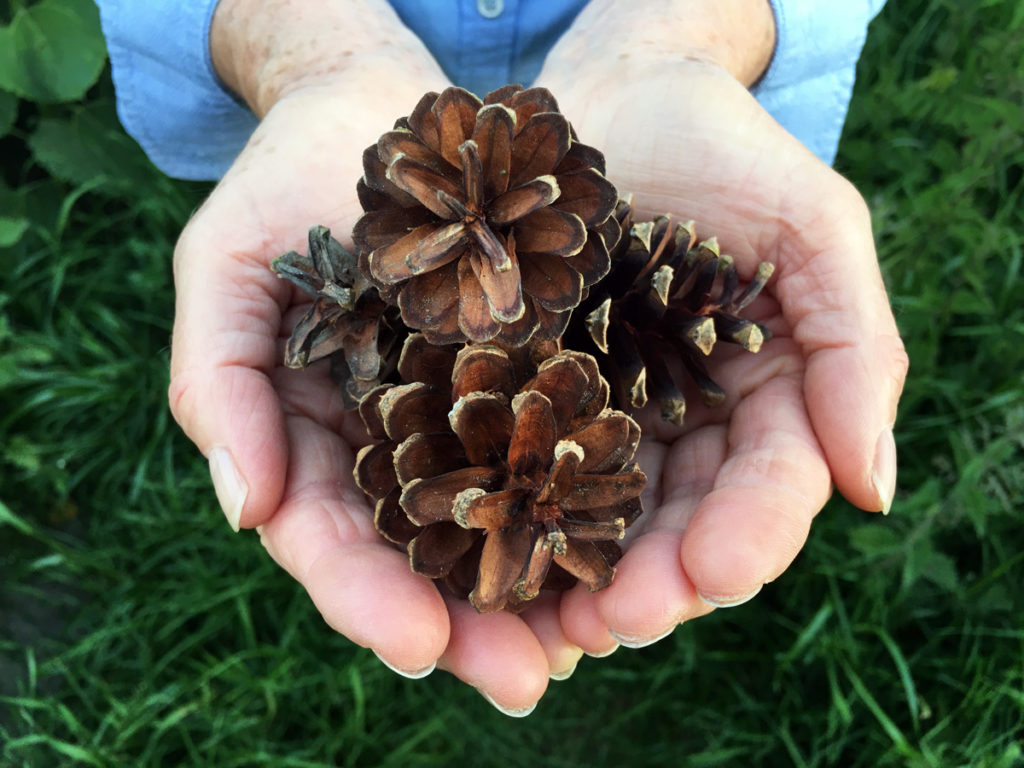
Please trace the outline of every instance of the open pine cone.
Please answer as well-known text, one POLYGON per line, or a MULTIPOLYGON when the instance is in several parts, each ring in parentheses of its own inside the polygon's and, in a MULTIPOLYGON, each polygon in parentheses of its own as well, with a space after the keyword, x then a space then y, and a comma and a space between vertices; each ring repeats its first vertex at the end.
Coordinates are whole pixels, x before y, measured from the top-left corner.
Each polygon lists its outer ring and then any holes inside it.
POLYGON ((647 479, 633 461, 641 430, 628 415, 606 408, 610 391, 591 355, 562 351, 535 365, 525 350, 513 355, 494 345, 470 345, 457 352, 453 347, 432 346, 420 335, 408 339, 398 366, 405 384, 379 386, 359 407, 369 432, 378 442, 359 451, 354 472, 357 483, 375 503, 375 526, 386 538, 407 548, 413 571, 444 581, 456 594, 467 596, 479 612, 520 609, 542 589, 566 589, 580 579, 594 591, 610 585, 620 552, 616 542, 641 512, 640 496, 647 479))
POLYGON ((659 403, 663 419, 681 425, 685 411, 685 397, 670 371, 670 360, 679 358, 709 407, 723 402, 726 393, 713 381, 701 359, 709 355, 719 338, 756 353, 770 334, 764 326, 738 316, 765 286, 775 267, 767 262, 760 264, 752 282, 738 293, 738 274, 731 258, 720 254, 716 238, 697 243, 693 222, 679 223, 664 215, 650 222, 632 223, 629 205, 621 201, 615 213, 621 224, 622 237, 612 250, 610 274, 593 289, 574 314, 566 337, 573 348, 594 349, 619 408, 643 408, 650 394, 659 403))
POLYGON ((607 227, 618 194, 605 177, 602 153, 577 141, 574 132, 547 89, 508 86, 488 94, 483 101, 459 87, 425 95, 412 112, 364 153, 364 177, 357 186, 364 211, 352 234, 363 254, 362 267, 388 301, 396 301, 407 326, 421 330, 432 343, 499 341, 508 347, 521 345, 531 338, 556 339, 563 333, 571 309, 578 304, 585 290, 607 274, 610 260, 601 230, 607 227))
POLYGON ((395 367, 401 343, 408 331, 401 322, 398 312, 383 301, 375 288, 359 271, 357 255, 348 251, 322 226, 313 226, 308 233, 309 253, 305 257, 292 250, 270 264, 275 273, 315 297, 314 303, 293 330, 285 349, 285 365, 292 368, 302 368, 324 357, 331 357, 332 373, 342 384, 342 393, 347 408, 355 408, 362 397, 381 382, 395 367))
POLYGON ((564 590, 581 581, 594 591, 610 585, 621 551, 617 542, 642 511, 641 496, 647 478, 634 461, 641 428, 624 411, 657 399, 665 419, 681 424, 686 404, 674 368, 683 367, 710 406, 725 399, 703 362, 720 338, 757 353, 768 330, 739 316, 772 276, 772 264, 763 263, 743 290, 731 258, 720 254, 715 238, 697 243, 693 223, 680 224, 667 217, 633 223, 631 207, 605 178, 602 153, 580 142, 547 89, 506 86, 480 99, 459 87, 425 95, 412 112, 363 153, 364 175, 357 188, 364 213, 351 233, 359 251, 350 254, 322 226, 310 229, 308 258, 291 252, 273 262, 275 272, 316 297, 286 346, 286 364, 296 368, 329 356, 349 407, 356 406, 374 443, 358 451, 354 479, 374 504, 374 525, 385 538, 407 550, 413 571, 442 582, 482 612, 523 609, 543 589, 564 590))

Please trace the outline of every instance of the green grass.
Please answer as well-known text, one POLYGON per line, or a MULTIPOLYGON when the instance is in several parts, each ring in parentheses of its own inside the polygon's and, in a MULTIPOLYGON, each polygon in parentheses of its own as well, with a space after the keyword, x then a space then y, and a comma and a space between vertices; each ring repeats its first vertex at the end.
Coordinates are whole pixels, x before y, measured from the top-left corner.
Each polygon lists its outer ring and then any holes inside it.
POLYGON ((898 425, 901 470, 899 495, 889 518, 868 517, 836 499, 818 519, 807 546, 790 570, 751 604, 690 623, 652 648, 582 662, 571 680, 553 684, 535 714, 520 722, 503 717, 465 686, 442 673, 406 682, 326 627, 299 587, 265 558, 254 536, 231 537, 212 496, 205 464, 169 418, 165 400, 172 297, 169 259, 176 235, 206 188, 162 179, 112 127, 107 82, 91 90, 87 106, 22 104, 12 134, 1 140, 0 216, 24 221, 25 235, 0 253, 0 766, 429 766, 450 764, 468 751, 478 765, 1024 766, 1024 420, 1024 129, 1024 2, 892 0, 872 28, 837 166, 861 188, 874 211, 880 257, 912 365, 898 425), (128 184, 93 156, 66 163, 39 150, 47 136, 63 130, 102 135, 131 174, 128 184))

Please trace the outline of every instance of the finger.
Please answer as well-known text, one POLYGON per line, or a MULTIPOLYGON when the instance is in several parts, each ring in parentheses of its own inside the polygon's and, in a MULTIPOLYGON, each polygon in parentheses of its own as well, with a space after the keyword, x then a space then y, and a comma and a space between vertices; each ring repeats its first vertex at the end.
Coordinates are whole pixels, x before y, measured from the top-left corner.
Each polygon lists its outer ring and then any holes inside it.
POLYGON ((896 483, 896 452, 892 429, 896 416, 897 405, 908 370, 908 359, 890 308, 874 250, 869 214, 861 197, 848 183, 834 180, 828 202, 814 207, 819 217, 798 227, 791 239, 780 243, 778 279, 775 291, 807 361, 804 392, 811 421, 823 447, 837 488, 851 503, 868 510, 889 511, 896 483))
POLYGON ((451 623, 450 641, 438 665, 474 687, 498 710, 512 717, 523 717, 532 712, 545 690, 549 679, 549 663, 543 647, 528 625, 518 616, 504 612, 478 614, 468 601, 445 597, 451 623))
MULTIPOLYGON (((813 516, 822 508, 831 491, 828 467, 803 405, 800 374, 781 375, 763 384, 739 403, 730 420, 727 457, 716 476, 713 489, 700 501, 683 534, 680 551, 682 568, 702 599, 714 605, 733 605, 750 598, 767 582, 779 576, 792 561, 806 539, 813 516)), ((792 344, 781 338, 772 343, 792 344)))
POLYGON ((589 656, 602 658, 612 654, 619 646, 618 641, 610 635, 607 625, 598 611, 594 595, 582 584, 578 584, 563 594, 560 603, 560 621, 563 632, 568 640, 579 647, 589 656))
POLYGON ((712 608, 701 599, 681 566, 679 555, 683 532, 701 500, 712 488, 726 453, 726 426, 712 425, 697 430, 676 441, 669 450, 661 467, 662 504, 644 515, 648 520, 645 533, 631 544, 617 565, 615 579, 610 587, 594 595, 599 614, 614 638, 625 647, 637 648, 647 646, 668 635, 682 622, 708 613, 712 608))
POLYGON ((175 419, 210 462, 211 473, 221 505, 233 529, 263 524, 278 506, 284 485, 287 454, 282 408, 268 374, 275 366, 280 304, 286 291, 269 270, 241 253, 218 252, 219 236, 208 236, 202 219, 197 218, 183 233, 175 252, 176 310, 172 348, 170 406, 175 419))
POLYGON ((260 530, 261 541, 274 559, 303 585, 328 625, 361 646, 372 648, 387 665, 407 676, 420 676, 431 669, 447 645, 449 634, 447 608, 431 581, 411 571, 406 554, 385 543, 373 528, 371 511, 350 480, 339 483, 339 478, 351 478, 353 459, 350 451, 337 436, 306 418, 289 417, 286 430, 293 446, 288 465, 288 483, 282 506, 260 530))
POLYGON ((583 654, 582 649, 567 639, 562 629, 559 617, 560 594, 543 593, 532 601, 528 607, 520 616, 541 644, 547 658, 550 678, 554 680, 564 680, 571 676, 583 654))

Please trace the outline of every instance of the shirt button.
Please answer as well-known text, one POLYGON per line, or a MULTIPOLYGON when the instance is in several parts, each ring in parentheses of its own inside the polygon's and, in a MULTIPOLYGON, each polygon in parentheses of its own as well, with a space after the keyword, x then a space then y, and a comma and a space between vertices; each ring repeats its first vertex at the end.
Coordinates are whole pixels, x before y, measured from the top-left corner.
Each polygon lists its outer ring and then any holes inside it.
POLYGON ((477 9, 481 16, 489 19, 499 17, 504 9, 504 0, 477 0, 477 9))

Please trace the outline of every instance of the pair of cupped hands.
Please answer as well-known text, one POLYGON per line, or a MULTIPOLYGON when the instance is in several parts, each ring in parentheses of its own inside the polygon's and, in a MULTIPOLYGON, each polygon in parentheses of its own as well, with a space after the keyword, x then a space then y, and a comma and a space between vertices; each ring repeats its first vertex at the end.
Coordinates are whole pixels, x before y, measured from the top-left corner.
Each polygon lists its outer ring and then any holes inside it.
POLYGON ((585 40, 567 35, 549 56, 537 84, 550 88, 581 140, 605 152, 610 181, 633 198, 639 217, 667 213, 696 221, 700 237, 715 235, 748 280, 761 260, 775 262, 774 278, 746 315, 767 325, 773 336, 758 354, 716 350, 711 372, 729 396, 722 406, 706 410, 692 397, 681 430, 643 412, 639 463, 648 476, 644 514, 631 531, 612 586, 595 594, 580 585, 565 593, 541 596, 523 614, 480 614, 410 570, 407 556, 376 534, 370 507, 352 480, 354 451, 368 440, 357 414, 344 412, 339 391, 322 364, 300 372, 283 367, 283 347, 308 298, 270 272, 270 261, 292 248, 304 252, 307 227, 324 223, 345 244, 360 210, 355 191, 363 152, 425 93, 448 85, 425 51, 411 50, 414 67, 400 57, 368 56, 365 65, 298 79, 255 106, 262 122, 236 162, 184 230, 175 253, 176 300, 170 402, 176 419, 209 461, 217 496, 233 528, 256 529, 270 557, 302 584, 328 624, 402 674, 417 678, 438 667, 458 676, 507 714, 528 714, 551 680, 568 677, 583 654, 603 657, 620 646, 641 647, 664 637, 682 622, 750 599, 792 563, 834 487, 860 509, 888 511, 895 488, 896 458, 892 429, 907 363, 878 268, 867 206, 855 189, 773 121, 736 77, 710 57, 598 57, 579 68, 574 60, 585 40))

